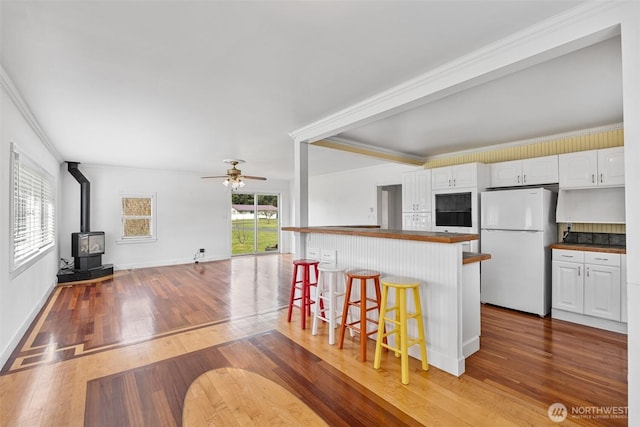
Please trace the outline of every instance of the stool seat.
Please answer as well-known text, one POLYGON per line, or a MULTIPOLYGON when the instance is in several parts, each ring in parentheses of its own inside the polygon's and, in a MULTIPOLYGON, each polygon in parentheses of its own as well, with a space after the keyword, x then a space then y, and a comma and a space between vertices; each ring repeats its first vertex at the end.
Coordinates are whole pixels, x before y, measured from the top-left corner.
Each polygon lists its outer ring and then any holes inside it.
POLYGON ((321 262, 319 260, 307 259, 296 259, 298 260, 293 260, 293 264, 296 265, 317 265, 321 262))
POLYGON ((388 277, 381 278, 381 282, 385 283, 389 286, 396 288, 412 288, 418 286, 420 286, 420 282, 413 278, 407 277, 393 276, 388 277))
POLYGON ((385 277, 380 280, 382 284, 382 297, 378 330, 382 329, 387 321, 393 325, 393 329, 377 336, 374 360, 374 368, 379 370, 381 363, 381 352, 382 348, 393 350, 396 355, 401 357, 401 376, 403 384, 409 384, 408 359, 408 349, 415 344, 420 346, 422 369, 428 371, 428 362, 426 348, 426 343, 419 290, 421 282, 413 278, 401 277, 385 277), (416 320, 418 334, 417 338, 409 340, 408 333, 408 322, 411 318, 416 320), (407 291, 412 291, 416 310, 412 313, 407 312, 407 291), (389 288, 395 289, 395 306, 388 307, 389 288), (382 340, 392 335, 396 335, 395 345, 390 345, 382 340))
MULTIPOLYGON (((347 282, 340 329, 339 343, 338 348, 342 349, 344 341, 344 337, 346 329, 360 333, 360 362, 366 362, 366 345, 368 337, 379 332, 378 323, 377 319, 373 319, 368 316, 369 311, 377 311, 380 315, 380 304, 381 300, 380 285, 380 273, 374 270, 362 269, 353 269, 346 272, 347 282), (359 319, 354 321, 347 321, 347 317, 350 307, 354 307, 358 309, 359 313, 359 319), (359 296, 352 299, 353 279, 360 281, 359 296), (372 279, 375 293, 375 298, 367 297, 367 282, 372 279), (368 323, 375 325, 375 328, 367 328, 368 323)), ((386 344, 386 337, 384 341, 386 344)))
POLYGON ((375 277, 380 277, 380 273, 376 271, 372 270, 360 269, 353 269, 348 271, 347 271, 346 275, 354 277, 352 278, 365 279, 372 279, 375 277))
POLYGON ((335 264, 320 263, 318 267, 319 271, 330 272, 344 272, 345 270, 346 269, 335 264))
POLYGON ((300 308, 301 313, 301 325, 302 329, 306 329, 306 320, 307 316, 311 315, 311 304, 316 303, 311 298, 311 286, 317 286, 318 280, 320 260, 311 259, 297 259, 292 261, 294 266, 293 270, 287 321, 291 322, 293 307, 300 308), (302 270, 302 278, 298 281, 298 271, 300 267, 302 270), (314 270, 314 277, 315 281, 311 281, 311 271, 314 270), (300 301, 300 307, 295 306, 295 301, 300 301), (296 291, 299 291, 299 296, 296 297, 296 291))

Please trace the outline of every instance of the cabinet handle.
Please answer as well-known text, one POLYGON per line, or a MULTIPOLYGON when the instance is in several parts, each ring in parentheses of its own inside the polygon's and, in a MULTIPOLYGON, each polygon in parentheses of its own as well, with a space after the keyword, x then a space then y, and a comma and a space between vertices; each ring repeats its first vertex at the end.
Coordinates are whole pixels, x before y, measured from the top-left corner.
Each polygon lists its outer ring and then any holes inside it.
POLYGON ((581 266, 578 266, 578 276, 581 276, 581 266))
POLYGON ((452 181, 450 178, 448 182, 449 187, 453 186, 452 185, 452 181))
POLYGON ((523 183, 526 184, 526 175, 523 175, 523 183))
POLYGON ((595 183, 595 174, 592 174, 592 183, 595 183))
POLYGON ((597 257, 593 259, 603 261, 608 261, 608 258, 603 258, 597 257))
POLYGON ((590 268, 587 267, 586 270, 586 275, 587 277, 590 276, 590 268))
POLYGON ((519 185, 520 181, 520 177, 518 174, 517 179, 516 183, 517 182, 519 185))
POLYGON ((603 175, 605 174, 601 173, 600 176, 600 183, 601 183, 605 182, 603 180, 603 175))
POLYGON ((562 254, 561 256, 567 258, 574 258, 574 256, 570 255, 566 255, 562 254))
POLYGON ((456 184, 456 180, 454 177, 453 181, 453 185, 455 188, 456 184))

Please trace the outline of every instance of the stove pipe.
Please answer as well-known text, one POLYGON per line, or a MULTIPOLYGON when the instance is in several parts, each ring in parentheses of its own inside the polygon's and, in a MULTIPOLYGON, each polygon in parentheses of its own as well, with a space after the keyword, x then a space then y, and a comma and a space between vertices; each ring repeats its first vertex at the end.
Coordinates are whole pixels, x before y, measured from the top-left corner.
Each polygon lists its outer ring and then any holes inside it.
POLYGON ((80 198, 81 219, 80 232, 90 232, 90 183, 78 168, 78 162, 68 162, 68 170, 73 177, 80 183, 81 187, 81 200, 80 198))

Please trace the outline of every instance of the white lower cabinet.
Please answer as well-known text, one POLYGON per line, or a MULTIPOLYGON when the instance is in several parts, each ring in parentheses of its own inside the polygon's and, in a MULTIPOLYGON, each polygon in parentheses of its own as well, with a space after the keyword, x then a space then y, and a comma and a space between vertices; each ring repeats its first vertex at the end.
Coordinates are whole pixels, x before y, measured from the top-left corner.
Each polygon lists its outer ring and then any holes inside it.
POLYGON ((557 249, 553 249, 552 262, 552 317, 621 332, 626 332, 626 311, 623 321, 622 310, 622 305, 626 303, 626 294, 623 290, 621 275, 621 262, 622 256, 618 254, 557 249))
POLYGON ((584 309, 584 286, 583 265, 571 262, 559 261, 553 261, 552 271, 553 271, 552 308, 555 308, 578 313, 583 313, 584 309))
POLYGON ((621 305, 620 267, 613 267, 594 264, 585 264, 584 291, 584 314, 616 321, 620 321, 621 305))
POLYGON ((424 231, 431 231, 432 227, 432 217, 430 212, 415 213, 407 212, 403 212, 403 230, 424 231))

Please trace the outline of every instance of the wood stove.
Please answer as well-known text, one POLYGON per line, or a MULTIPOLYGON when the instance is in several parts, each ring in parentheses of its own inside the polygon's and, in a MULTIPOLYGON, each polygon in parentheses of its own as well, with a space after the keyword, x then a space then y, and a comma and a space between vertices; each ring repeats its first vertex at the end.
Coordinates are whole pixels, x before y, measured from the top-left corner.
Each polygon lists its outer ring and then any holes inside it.
POLYGON ((102 265, 102 256, 105 251, 105 233, 101 231, 90 231, 90 184, 88 180, 79 170, 77 162, 68 162, 68 170, 81 185, 81 204, 80 208, 81 226, 81 231, 72 233, 72 255, 74 258, 74 268, 64 268, 59 271, 58 276, 58 283, 62 283, 94 279, 104 277, 113 274, 113 265, 102 265))

